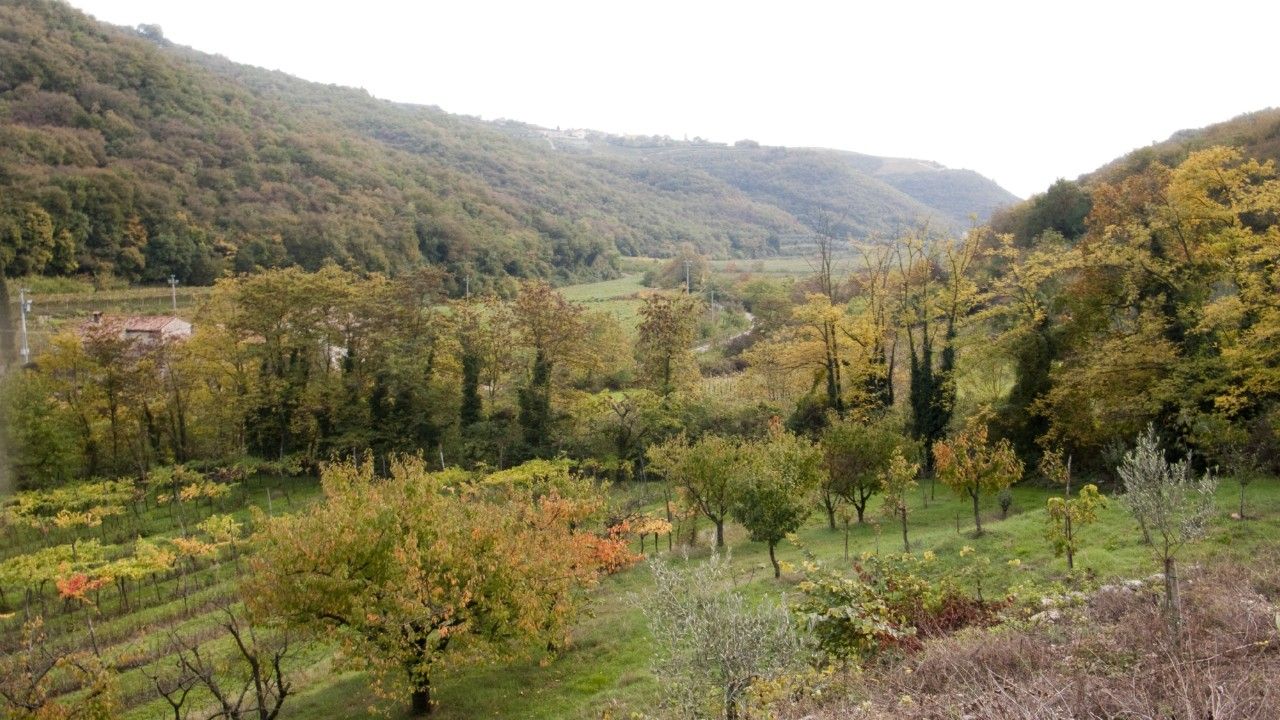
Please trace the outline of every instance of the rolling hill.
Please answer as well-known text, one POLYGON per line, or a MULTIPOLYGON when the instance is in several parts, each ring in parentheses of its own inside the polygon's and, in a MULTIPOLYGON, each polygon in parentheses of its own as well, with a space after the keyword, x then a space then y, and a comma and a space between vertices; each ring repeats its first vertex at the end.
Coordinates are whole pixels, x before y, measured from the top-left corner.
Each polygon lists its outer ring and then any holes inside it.
POLYGON ((1129 177, 1142 173, 1156 162, 1171 167, 1177 166, 1193 152, 1215 146, 1227 146, 1239 149, 1244 156, 1262 161, 1280 162, 1280 108, 1268 108, 1204 127, 1178 131, 1167 140, 1134 150, 1075 180, 1060 179, 1045 191, 1026 200, 1000 209, 991 215, 991 225, 997 232, 1014 234, 1020 244, 1029 245, 1046 230, 1054 230, 1070 240, 1085 235, 1087 217, 1091 209, 1093 190, 1102 183, 1117 184, 1129 177))
POLYGON ((108 275, 150 283, 174 274, 185 283, 207 283, 223 273, 294 264, 313 269, 330 260, 349 267, 395 273, 431 262, 482 284, 513 276, 567 280, 613 276, 618 255, 667 255, 687 242, 713 255, 747 257, 775 253, 792 237, 811 235, 820 217, 836 218, 841 231, 856 236, 891 233, 925 222, 955 230, 1016 198, 982 176, 925 162, 880 158, 837 151, 671 141, 643 142, 593 132, 583 143, 556 143, 557 131, 454 115, 436 108, 383 101, 356 89, 317 84, 173 45, 153 25, 134 29, 106 25, 56 0, 0 0, 0 263, 8 276, 36 273, 108 275))
POLYGON ((1226 121, 1201 128, 1178 131, 1165 141, 1135 150, 1082 177, 1081 182, 1088 184, 1099 182, 1113 182, 1126 176, 1140 172, 1154 161, 1170 166, 1176 166, 1192 152, 1217 145, 1224 145, 1239 148, 1245 156, 1261 160, 1280 161, 1280 108, 1268 108, 1241 115, 1226 121))

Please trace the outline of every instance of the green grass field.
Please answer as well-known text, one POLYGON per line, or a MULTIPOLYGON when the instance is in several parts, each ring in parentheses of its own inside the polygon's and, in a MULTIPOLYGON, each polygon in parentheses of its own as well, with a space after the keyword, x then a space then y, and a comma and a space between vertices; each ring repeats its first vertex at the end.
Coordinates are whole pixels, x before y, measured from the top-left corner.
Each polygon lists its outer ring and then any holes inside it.
MULTIPOLYGON (((650 670, 650 648, 641 608, 652 592, 650 573, 643 563, 603 580, 574 629, 572 646, 553 658, 538 650, 509 662, 469 668, 438 678, 435 686, 440 718, 575 718, 621 717, 653 707, 662 688, 650 670)), ((1148 548, 1141 545, 1139 531, 1119 502, 1112 500, 1097 524, 1084 528, 1077 577, 1068 577, 1064 560, 1054 557, 1044 535, 1046 489, 1024 484, 1013 489, 1014 503, 1008 519, 1000 519, 994 497, 983 503, 985 535, 974 539, 970 505, 939 486, 933 498, 927 484, 912 501, 911 534, 914 551, 934 553, 937 574, 957 573, 971 560, 961 560, 960 550, 967 545, 991 560, 982 584, 989 597, 1015 585, 1053 586, 1149 576, 1159 569, 1148 548)), ((120 665, 120 687, 129 718, 139 720, 172 716, 166 705, 154 695, 148 677, 172 663, 164 644, 169 632, 214 639, 221 603, 235 598, 237 569, 225 552, 220 559, 138 584, 131 592, 127 609, 110 586, 104 589, 94 611, 95 629, 103 657, 120 665)), ((371 678, 335 662, 331 646, 312 643, 289 663, 298 694, 285 705, 284 718, 350 718, 404 717, 406 705, 383 702, 371 692, 371 678)), ((1184 565, 1216 557, 1247 561, 1264 548, 1276 549, 1280 533, 1280 481, 1267 478, 1248 487, 1250 519, 1240 522, 1228 518, 1238 508, 1238 486, 1226 480, 1219 490, 1220 512, 1206 540, 1186 548, 1184 565)), ((230 512, 244 521, 252 504, 278 513, 296 510, 319 496, 315 480, 255 475, 217 508, 199 502, 185 509, 188 526, 215 512, 230 512)), ((730 525, 728 539, 739 586, 754 597, 793 593, 798 577, 793 567, 775 581, 763 545, 749 542, 740 528, 730 525)), ((171 507, 152 507, 133 519, 118 517, 89 535, 116 549, 127 546, 135 535, 163 537, 179 534, 171 507)), ((872 499, 867 525, 850 527, 848 556, 901 550, 898 525, 880 522, 878 499, 872 499)), ((45 604, 46 628, 57 646, 86 647, 85 609, 49 597, 45 604)), ((821 561, 846 568, 844 530, 830 531, 817 509, 798 536, 821 561)), ((0 560, 68 540, 63 530, 49 536, 9 526, 5 531, 0 560)), ((19 587, 5 587, 5 596, 14 615, 0 622, 0 647, 14 649, 22 619, 19 587)), ((638 484, 613 488, 657 509, 661 494, 657 485, 638 484)), ((710 552, 712 525, 701 520, 698 543, 687 551, 695 563, 710 552)), ((784 542, 778 557, 793 566, 802 557, 796 548, 784 542)), ((210 640, 206 652, 227 653, 227 639, 210 640)), ((659 553, 667 554, 665 537, 659 553)))
MULTIPOLYGON (((727 274, 744 274, 759 275, 776 278, 812 276, 816 271, 816 255, 782 255, 758 259, 741 259, 711 260, 708 264, 713 272, 727 274)), ((858 268, 859 258, 853 254, 843 253, 836 256, 834 269, 837 274, 845 274, 858 268)))
POLYGON ((601 310, 611 313, 628 330, 633 330, 638 322, 638 310, 645 296, 656 291, 642 285, 643 273, 630 273, 620 278, 598 282, 572 285, 559 288, 565 297, 571 301, 582 305, 588 310, 601 310))
MULTIPOLYGON (((607 712, 619 718, 651 708, 662 689, 650 670, 648 638, 640 607, 651 590, 649 573, 643 563, 605 581, 594 593, 591 612, 576 627, 573 647, 549 662, 540 653, 509 664, 469 669, 438 683, 438 718, 598 718, 607 712)), ((1076 560, 1081 574, 1073 581, 1067 574, 1064 559, 1054 557, 1044 536, 1044 504, 1049 491, 1024 485, 1014 490, 1015 503, 1007 519, 1001 520, 993 498, 984 504, 984 537, 974 539, 971 507, 939 486, 937 497, 925 506, 923 496, 914 501, 911 536, 914 550, 934 552, 939 573, 959 572, 961 547, 970 546, 991 561, 983 587, 989 596, 1015 585, 1032 584, 1048 588, 1092 578, 1092 582, 1149 576, 1159 569, 1148 548, 1139 544, 1140 532, 1118 502, 1112 500, 1097 524, 1083 529, 1083 548, 1076 560)), ((1207 539, 1185 550, 1184 564, 1218 557, 1246 561, 1261 547, 1276 547, 1280 526, 1280 484, 1273 479, 1250 486, 1251 519, 1240 523, 1227 518, 1238 503, 1238 486, 1225 481, 1219 492, 1220 514, 1207 539)), ((287 706, 284 717, 297 719, 338 717, 379 718, 368 709, 377 701, 368 691, 369 679, 358 672, 320 679, 287 706)), ((743 588, 755 595, 795 592, 796 572, 786 572, 781 580, 773 580, 764 546, 747 541, 739 527, 729 532, 730 551, 743 588)), ((844 567, 844 533, 826 529, 824 519, 815 514, 800 535, 805 545, 827 564, 844 567)), ((850 557, 866 552, 896 552, 902 550, 897 525, 852 527, 850 534, 850 557)), ((801 556, 795 548, 784 544, 779 553, 783 562, 796 564, 801 556)), ((690 551, 695 560, 708 554, 706 532, 701 545, 690 551)), ((405 717, 404 708, 394 708, 390 717, 405 717)))

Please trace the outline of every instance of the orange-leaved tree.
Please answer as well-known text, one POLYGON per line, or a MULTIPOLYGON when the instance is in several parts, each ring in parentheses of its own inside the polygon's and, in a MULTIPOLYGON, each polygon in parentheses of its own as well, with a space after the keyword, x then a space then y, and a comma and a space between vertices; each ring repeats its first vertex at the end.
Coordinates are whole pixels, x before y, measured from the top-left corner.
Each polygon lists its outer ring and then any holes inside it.
POLYGON ((949 441, 938 441, 933 448, 935 468, 940 480, 958 494, 970 496, 973 506, 976 534, 982 534, 979 502, 982 494, 997 492, 1009 486, 1022 477, 1023 465, 1008 440, 1003 439, 994 444, 989 443, 987 426, 982 416, 975 416, 966 423, 966 427, 949 441))
POLYGON ((537 473, 502 473, 476 479, 462 472, 430 473, 418 457, 392 461, 389 478, 375 478, 372 463, 355 461, 325 466, 322 478, 325 499, 294 515, 266 519, 253 540, 256 547, 244 593, 253 610, 286 620, 289 624, 338 639, 353 656, 367 658, 375 670, 408 682, 414 714, 431 712, 431 681, 440 669, 513 654, 537 641, 550 646, 562 639, 586 588, 598 578, 600 539, 583 528, 600 507, 598 493, 588 484, 571 480, 566 466, 543 462, 537 473))

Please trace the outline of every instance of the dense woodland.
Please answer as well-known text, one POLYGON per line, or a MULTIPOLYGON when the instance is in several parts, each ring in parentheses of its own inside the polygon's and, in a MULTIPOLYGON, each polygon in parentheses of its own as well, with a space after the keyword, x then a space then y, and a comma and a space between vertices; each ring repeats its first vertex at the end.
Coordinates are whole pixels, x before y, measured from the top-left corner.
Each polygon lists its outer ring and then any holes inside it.
POLYGON ((605 152, 558 152, 541 137, 429 108, 378 101, 360 91, 310 83, 173 46, 152 26, 137 31, 102 25, 60 2, 8 0, 0 6, 0 182, 6 203, 0 210, 6 249, 36 248, 5 264, 5 275, 81 272, 155 282, 175 273, 183 282, 207 284, 225 272, 297 265, 313 271, 330 261, 351 269, 396 273, 429 263, 448 268, 456 284, 471 276, 478 285, 504 277, 587 278, 616 274, 616 255, 663 255, 688 242, 709 253, 750 255, 776 252, 780 238, 811 232, 812 215, 800 196, 815 195, 854 213, 846 221, 861 232, 891 232, 929 217, 949 228, 1013 198, 993 183, 962 172, 966 201, 939 209, 929 205, 952 176, 937 166, 921 165, 935 179, 920 200, 850 164, 838 169, 844 185, 830 184, 838 156, 802 151, 777 187, 761 187, 757 152, 717 151, 732 163, 666 162, 605 152))

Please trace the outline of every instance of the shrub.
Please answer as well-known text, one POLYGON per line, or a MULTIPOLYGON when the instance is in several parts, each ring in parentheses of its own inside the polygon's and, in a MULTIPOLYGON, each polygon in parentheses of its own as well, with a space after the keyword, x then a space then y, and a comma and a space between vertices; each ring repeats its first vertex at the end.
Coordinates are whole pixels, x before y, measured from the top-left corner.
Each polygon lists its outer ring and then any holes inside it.
POLYGON ((864 555, 854 565, 854 575, 850 577, 827 569, 809 557, 803 564, 805 578, 799 585, 802 595, 794 608, 814 636, 818 647, 828 658, 839 661, 869 657, 888 648, 919 648, 921 638, 948 633, 970 625, 989 623, 1003 603, 988 603, 968 595, 949 578, 933 578, 926 575, 931 559, 906 554, 864 555))
POLYGON ((752 605, 732 586, 728 559, 714 554, 707 562, 679 569, 658 560, 650 561, 656 583, 656 600, 642 606, 653 636, 655 650, 654 669, 666 691, 661 700, 665 708, 681 717, 740 717, 752 685, 778 677, 797 666, 803 650, 788 612, 782 604, 768 601, 752 605))

